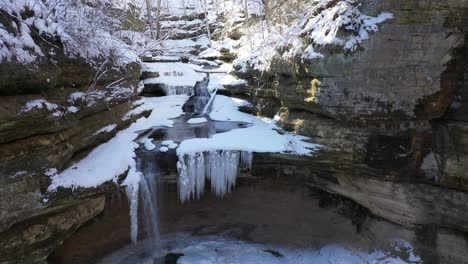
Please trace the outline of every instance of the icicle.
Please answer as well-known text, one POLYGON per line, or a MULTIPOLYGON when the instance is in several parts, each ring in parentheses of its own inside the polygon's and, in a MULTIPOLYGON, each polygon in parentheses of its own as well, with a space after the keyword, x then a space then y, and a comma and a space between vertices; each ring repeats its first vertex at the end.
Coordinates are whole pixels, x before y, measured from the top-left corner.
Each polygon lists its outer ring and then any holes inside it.
POLYGON ((243 168, 250 169, 252 168, 252 164, 253 156, 252 152, 245 151, 241 151, 241 165, 243 168))
POLYGON ((138 230, 138 205, 139 185, 140 184, 136 183, 135 184, 131 184, 126 187, 126 191, 128 199, 129 199, 130 207, 130 218, 131 226, 130 224, 131 230, 131 240, 134 244, 135 243, 137 242, 138 230))
POLYGON ((180 201, 185 202, 190 199, 189 198, 190 193, 189 182, 189 178, 187 174, 187 167, 184 156, 180 156, 177 165, 179 176, 178 186, 179 188, 179 197, 180 201))
POLYGON ((231 191, 236 186, 236 180, 239 170, 239 165, 245 168, 250 168, 252 163, 252 152, 228 151, 215 150, 204 153, 192 153, 179 156, 178 166, 179 178, 179 198, 183 203, 193 198, 200 198, 204 191, 206 179, 210 180, 212 192, 219 197, 223 197, 231 191))
POLYGON ((196 184, 196 198, 199 199, 204 190, 205 186, 205 158, 203 153, 197 153, 196 156, 196 166, 195 170, 196 176, 195 174, 196 184))
POLYGON ((164 88, 166 95, 192 95, 194 92, 194 88, 190 86, 181 86, 165 85, 164 88))

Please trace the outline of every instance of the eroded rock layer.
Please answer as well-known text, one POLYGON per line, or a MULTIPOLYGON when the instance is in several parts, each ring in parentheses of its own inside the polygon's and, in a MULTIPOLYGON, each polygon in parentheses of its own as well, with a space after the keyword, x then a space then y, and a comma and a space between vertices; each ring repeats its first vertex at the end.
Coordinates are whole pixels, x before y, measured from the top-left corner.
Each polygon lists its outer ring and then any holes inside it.
MULTIPOLYGON (((257 164, 263 173, 268 173, 268 166, 275 173, 304 176, 308 185, 349 198, 367 208, 374 214, 396 223, 412 227, 433 226, 455 230, 462 233, 467 233, 468 203, 467 141, 468 137, 467 103, 468 79, 468 4, 464 1, 363 1, 361 8, 364 13, 374 15, 384 11, 393 13, 394 18, 381 24, 378 32, 362 43, 361 49, 353 53, 341 53, 331 48, 320 50, 325 56, 306 63, 301 58, 288 60, 278 58, 273 61, 270 71, 261 76, 265 82, 253 91, 261 115, 279 111, 280 121, 285 129, 312 137, 314 141, 325 146, 318 154, 311 158, 288 158, 284 156, 269 156, 257 164)), ((258 72, 248 72, 241 77, 259 79, 258 72)))

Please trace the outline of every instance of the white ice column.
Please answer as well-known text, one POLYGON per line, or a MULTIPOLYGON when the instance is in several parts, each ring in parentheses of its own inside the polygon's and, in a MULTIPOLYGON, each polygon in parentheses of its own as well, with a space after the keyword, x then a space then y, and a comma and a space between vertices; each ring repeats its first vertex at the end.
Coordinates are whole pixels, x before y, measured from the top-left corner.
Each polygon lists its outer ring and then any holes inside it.
POLYGON ((219 150, 216 150, 207 152, 186 154, 179 156, 178 168, 179 174, 179 198, 183 203, 193 198, 200 198, 205 188, 205 179, 210 180, 212 190, 218 197, 223 197, 227 194, 234 188, 239 170, 239 165, 246 168, 250 168, 252 161, 252 154, 248 152, 219 150))

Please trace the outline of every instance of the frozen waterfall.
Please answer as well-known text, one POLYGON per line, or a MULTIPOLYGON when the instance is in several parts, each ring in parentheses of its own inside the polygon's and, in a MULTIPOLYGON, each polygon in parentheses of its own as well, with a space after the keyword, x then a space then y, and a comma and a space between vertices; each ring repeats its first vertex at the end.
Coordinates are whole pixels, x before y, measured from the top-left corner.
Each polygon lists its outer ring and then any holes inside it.
POLYGON ((179 198, 183 203, 191 199, 199 199, 204 192, 206 179, 210 180, 212 190, 217 196, 222 197, 231 191, 235 185, 237 176, 239 172, 239 167, 251 169, 253 156, 251 152, 219 150, 180 155, 179 160, 177 165, 179 174, 179 198))
POLYGON ((182 85, 164 85, 164 90, 166 95, 191 95, 194 93, 194 89, 192 86, 182 85))

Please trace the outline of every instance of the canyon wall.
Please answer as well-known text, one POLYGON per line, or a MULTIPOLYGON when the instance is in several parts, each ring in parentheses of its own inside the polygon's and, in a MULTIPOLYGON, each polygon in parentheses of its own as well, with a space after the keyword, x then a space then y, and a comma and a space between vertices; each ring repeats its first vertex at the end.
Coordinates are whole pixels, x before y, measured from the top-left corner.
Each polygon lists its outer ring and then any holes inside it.
MULTIPOLYGON (((362 1, 360 9, 364 14, 377 15, 382 12, 391 12, 395 17, 379 25, 379 31, 363 42, 358 50, 351 53, 325 47, 317 48, 325 56, 306 63, 300 59, 274 58, 270 70, 260 76, 258 72, 240 73, 242 77, 265 80, 259 87, 251 91, 256 97, 259 113, 267 115, 278 111, 281 125, 287 130, 308 136, 325 147, 312 158, 291 158, 272 156, 257 161, 261 173, 277 173, 289 175, 304 175, 309 186, 346 197, 369 209, 371 213, 396 223, 415 228, 426 226, 456 230, 463 238, 468 231, 468 169, 468 111, 468 3, 464 1, 414 1, 393 0, 389 1, 362 1)), ((440 263, 455 263, 466 261, 466 255, 457 255, 454 259, 446 258, 440 263)), ((438 239, 436 234, 432 240, 438 239)))
MULTIPOLYGON (((81 59, 66 57, 58 45, 52 57, 38 57, 36 61, 26 65, 13 61, 7 62, 3 61, 0 66, 0 135, 0 263, 38 263, 45 262, 48 255, 67 237, 79 227, 100 213, 104 208, 107 194, 118 188, 112 183, 93 189, 60 190, 56 193, 49 194, 47 190, 50 183, 50 174, 62 170, 81 158, 94 147, 110 139, 120 130, 132 123, 138 116, 125 117, 127 113, 136 107, 135 103, 141 67, 136 63, 128 64, 125 69, 117 70, 110 67, 94 87, 89 88, 96 74, 96 69, 81 59), (108 87, 107 84, 122 79, 121 86, 108 87)), ((38 38, 35 42, 45 45, 44 40, 38 38)))

